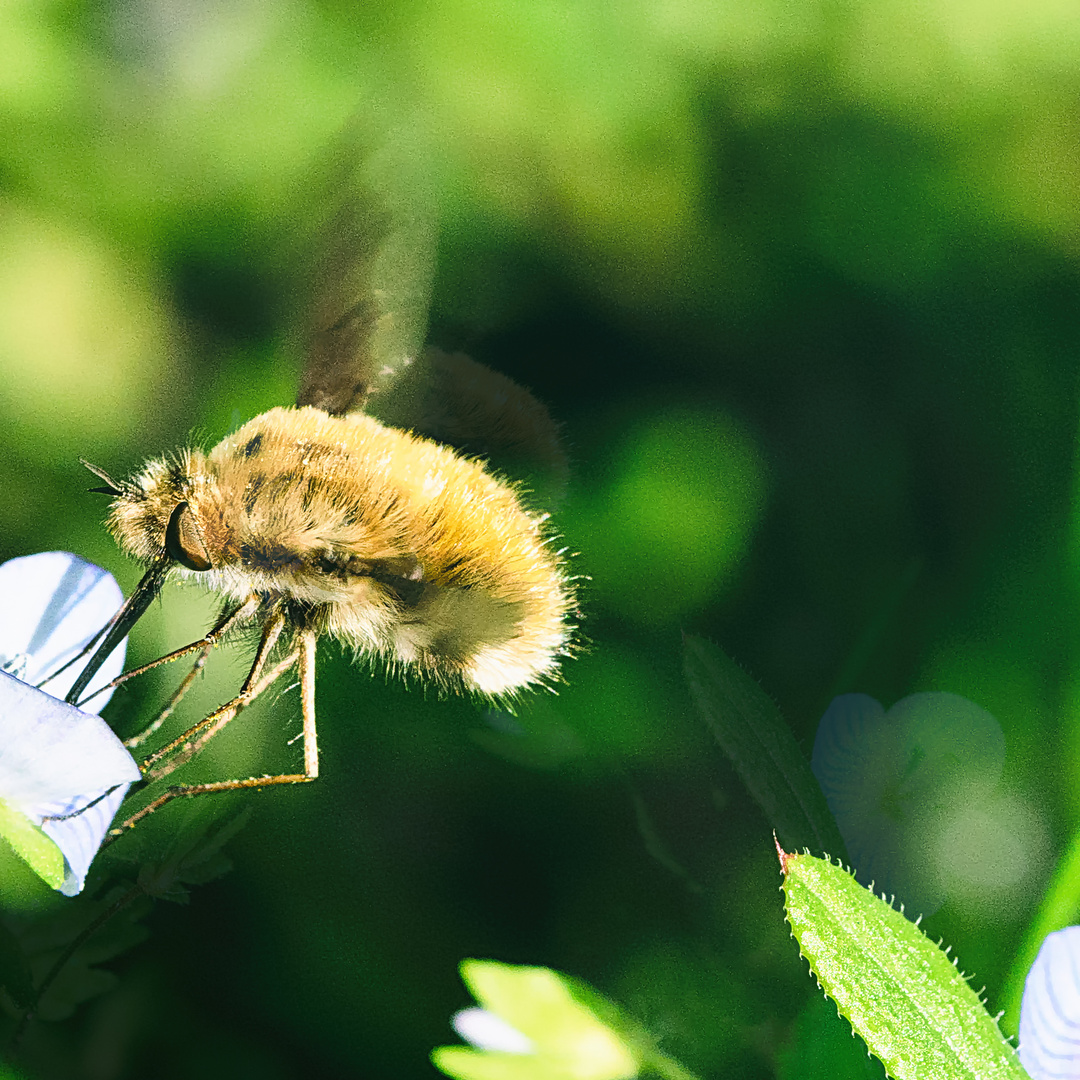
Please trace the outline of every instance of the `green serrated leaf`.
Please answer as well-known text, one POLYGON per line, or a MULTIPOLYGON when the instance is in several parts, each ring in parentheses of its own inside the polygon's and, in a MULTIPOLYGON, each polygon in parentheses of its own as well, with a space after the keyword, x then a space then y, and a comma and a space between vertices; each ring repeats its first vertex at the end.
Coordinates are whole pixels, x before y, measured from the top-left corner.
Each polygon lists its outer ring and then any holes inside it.
POLYGON ((689 635, 684 637, 684 672, 690 692, 699 712, 782 841, 794 847, 806 846, 844 858, 844 844, 820 787, 781 712, 759 685, 717 646, 701 638, 689 635))
POLYGON ((0 835, 43 881, 55 890, 63 884, 66 874, 64 857, 57 845, 25 816, 0 800, 0 835))
POLYGON ((793 932, 820 985, 896 1080, 1026 1080, 1027 1074, 977 995, 943 951, 901 913, 857 883, 848 872, 826 860, 781 852, 787 916, 793 932))

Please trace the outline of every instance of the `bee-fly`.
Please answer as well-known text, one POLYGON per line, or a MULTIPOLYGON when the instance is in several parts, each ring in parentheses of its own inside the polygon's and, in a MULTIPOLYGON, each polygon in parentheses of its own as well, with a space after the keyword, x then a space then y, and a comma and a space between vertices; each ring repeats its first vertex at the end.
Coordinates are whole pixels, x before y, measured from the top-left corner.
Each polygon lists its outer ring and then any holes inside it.
POLYGON ((475 447, 480 436, 506 444, 532 444, 536 454, 555 459, 554 429, 544 409, 525 390, 464 357, 428 350, 416 365, 400 347, 386 355, 402 320, 389 310, 403 298, 378 287, 387 251, 401 240, 385 223, 349 199, 331 221, 330 245, 317 280, 308 360, 297 407, 273 409, 247 422, 207 453, 191 448, 150 462, 130 480, 117 481, 92 465, 112 500, 108 526, 122 548, 147 566, 143 579, 109 627, 67 699, 77 703, 94 672, 150 604, 170 574, 200 581, 227 600, 221 619, 205 637, 148 666, 196 652, 196 664, 153 729, 172 708, 223 635, 252 625, 262 632, 253 664, 238 694, 143 763, 144 780, 157 780, 184 762, 282 674, 296 667, 302 694, 304 772, 172 787, 124 823, 128 827, 173 797, 310 780, 318 774, 314 700, 314 663, 317 638, 329 634, 364 654, 444 687, 504 699, 553 677, 570 644, 573 594, 565 567, 546 530, 546 515, 526 508, 515 487, 492 474, 480 461, 423 436, 383 424, 360 410, 385 403, 391 415, 402 409, 398 374, 423 366, 416 428, 475 447))

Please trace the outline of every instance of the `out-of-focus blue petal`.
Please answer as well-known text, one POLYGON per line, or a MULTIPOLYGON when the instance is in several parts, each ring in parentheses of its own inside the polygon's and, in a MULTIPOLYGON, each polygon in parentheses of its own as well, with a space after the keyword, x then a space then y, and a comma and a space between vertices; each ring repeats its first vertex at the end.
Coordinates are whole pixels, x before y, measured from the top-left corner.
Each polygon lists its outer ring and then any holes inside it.
MULTIPOLYGON (((109 572, 67 552, 45 552, 10 560, 0 565, 0 594, 3 598, 3 616, 0 620, 0 668, 35 686, 80 652, 122 605, 122 593, 109 572)), ((89 696, 121 673, 124 661, 126 642, 118 646, 95 675, 86 692, 89 696)), ((52 696, 63 699, 86 663, 80 661, 41 687, 52 696)), ((88 700, 86 708, 98 713, 111 697, 110 690, 88 700)))
POLYGON ((1022 1001, 1019 1034, 1019 1054, 1021 1062, 1033 1080, 1080 1080, 1080 926, 1072 926, 1047 935, 1028 974, 1022 1001))
POLYGON ((61 891, 70 896, 81 890, 87 870, 130 783, 141 778, 137 763, 109 727, 97 716, 79 710, 0 671, 0 798, 44 830, 65 856, 68 872, 61 891))
POLYGON ((900 901, 921 911, 939 907, 943 897, 913 882, 902 849, 903 816, 897 802, 899 780, 902 773, 903 741, 895 727, 886 721, 886 712, 879 702, 864 694, 846 694, 833 699, 820 722, 810 762, 843 837, 852 866, 863 883, 900 896, 900 901))
POLYGON ((84 795, 95 797, 117 783, 139 779, 139 772, 133 758, 107 724, 94 714, 85 713, 0 671, 0 797, 25 812, 27 807, 52 804, 84 795))
POLYGON ((875 752, 883 736, 885 711, 879 702, 867 695, 854 693, 837 696, 829 705, 819 724, 812 753, 811 766, 836 820, 856 819, 866 813, 868 800, 873 800, 880 788, 881 754, 875 752))
POLYGON ((464 1040, 478 1049, 519 1054, 535 1053, 535 1047, 531 1040, 499 1016, 483 1008, 471 1007, 455 1013, 452 1018, 452 1025, 456 1033, 464 1040))
POLYGON ((994 791, 1004 762, 1004 737, 998 722, 985 710, 958 695, 943 691, 912 694, 885 711, 877 701, 862 693, 835 697, 821 720, 815 741, 811 764, 848 849, 849 856, 860 881, 900 900, 907 908, 927 915, 938 909, 947 895, 940 871, 928 857, 930 837, 941 833, 963 800, 994 791))
POLYGON ((893 705, 886 714, 887 721, 903 732, 905 755, 903 763, 906 773, 903 779, 907 798, 919 805, 930 799, 937 803, 948 801, 958 785, 975 780, 986 790, 992 790, 1000 778, 1005 758, 1005 739, 1000 724, 988 711, 958 694, 937 691, 912 694, 893 705))

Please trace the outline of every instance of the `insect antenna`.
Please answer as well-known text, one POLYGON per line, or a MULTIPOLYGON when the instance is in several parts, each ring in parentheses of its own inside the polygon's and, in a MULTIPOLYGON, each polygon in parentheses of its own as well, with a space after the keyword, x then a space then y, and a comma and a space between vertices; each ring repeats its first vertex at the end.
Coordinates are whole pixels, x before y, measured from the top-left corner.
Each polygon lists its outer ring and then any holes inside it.
POLYGON ((81 458, 80 463, 100 479, 105 482, 105 486, 89 489, 93 492, 114 496, 118 496, 131 493, 131 484, 116 481, 103 469, 81 458))

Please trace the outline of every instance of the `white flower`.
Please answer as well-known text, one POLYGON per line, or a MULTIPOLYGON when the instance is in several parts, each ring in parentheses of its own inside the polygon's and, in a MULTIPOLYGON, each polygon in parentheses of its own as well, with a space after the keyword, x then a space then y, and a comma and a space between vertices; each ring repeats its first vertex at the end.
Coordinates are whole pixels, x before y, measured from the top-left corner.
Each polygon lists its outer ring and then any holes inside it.
POLYGON ((1022 1001, 1019 1034, 1019 1054, 1022 1065, 1034 1080, 1077 1080, 1080 1076, 1080 926, 1071 926, 1046 936, 1027 977, 1022 1001))
MULTIPOLYGON (((97 694, 84 712, 61 701, 86 663, 81 660, 54 678, 48 677, 82 650, 121 605, 123 595, 109 573, 69 553, 50 552, 10 560, 0 566, 0 806, 7 838, 27 861, 66 896, 82 890, 86 873, 130 784, 140 778, 139 767, 110 728, 97 715, 112 691, 97 694), (62 880, 51 880, 20 845, 20 839, 32 842, 43 833, 64 857, 62 880)), ((109 682, 123 670, 124 645, 116 649, 90 683, 88 695, 109 682)))
POLYGON ((477 1049, 518 1054, 535 1054, 535 1046, 530 1039, 497 1015, 483 1008, 471 1007, 455 1013, 452 1018, 452 1026, 458 1035, 477 1049))

